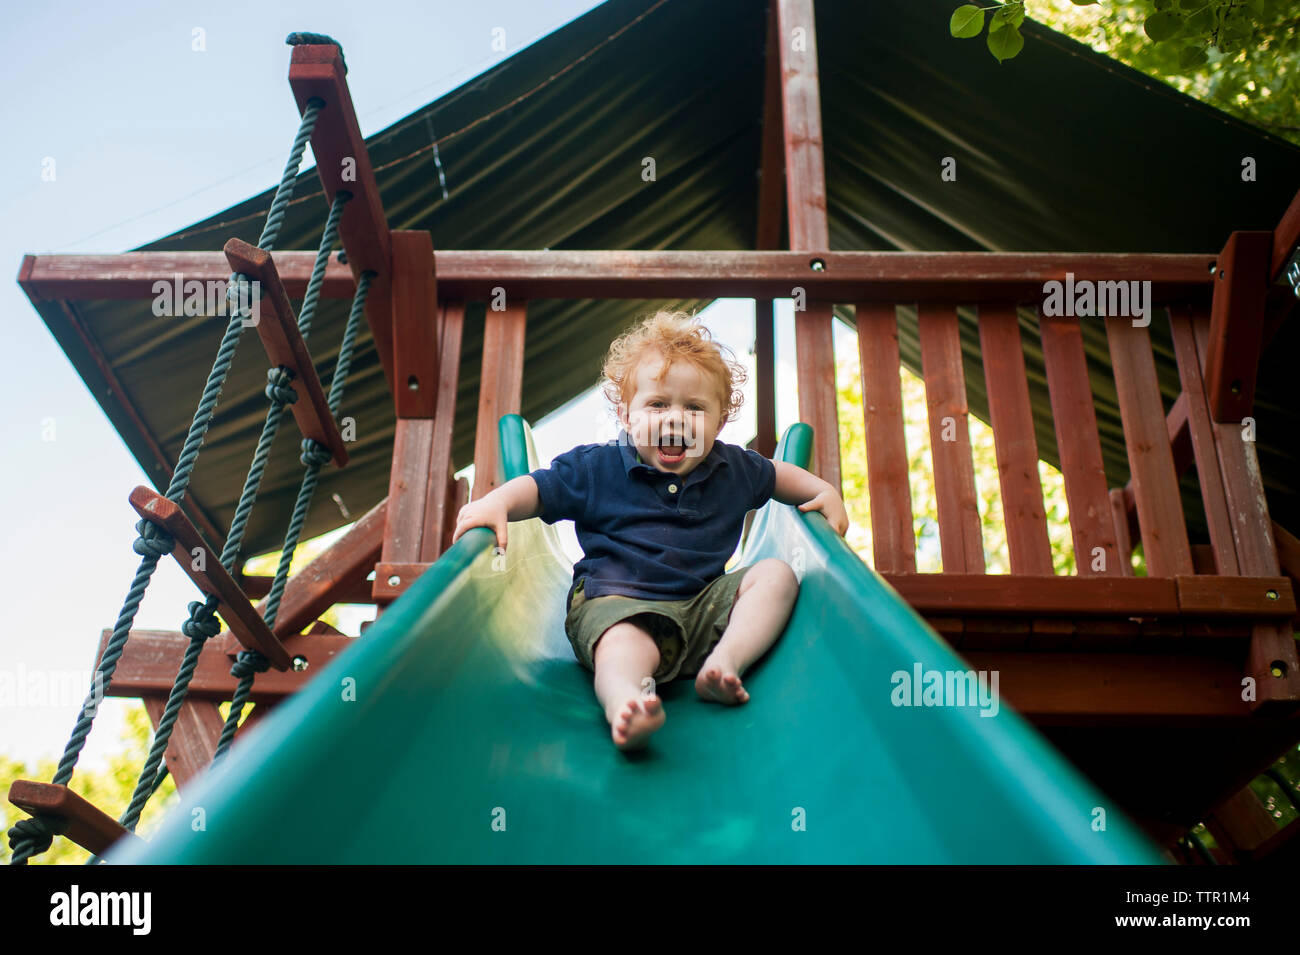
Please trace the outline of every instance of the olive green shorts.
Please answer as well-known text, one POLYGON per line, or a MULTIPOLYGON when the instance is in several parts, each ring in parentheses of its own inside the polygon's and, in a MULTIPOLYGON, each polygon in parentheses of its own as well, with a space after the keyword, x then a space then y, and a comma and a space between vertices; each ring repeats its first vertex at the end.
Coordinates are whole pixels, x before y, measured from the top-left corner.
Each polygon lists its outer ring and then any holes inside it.
POLYGON ((593 651, 598 640, 612 625, 628 620, 643 628, 655 641, 660 653, 660 663, 653 677, 656 682, 668 682, 679 676, 694 676, 725 631, 740 584, 750 565, 719 576, 694 597, 678 600, 651 600, 618 595, 608 595, 587 599, 584 594, 585 577, 581 578, 572 592, 565 621, 565 631, 580 663, 594 673, 593 651))

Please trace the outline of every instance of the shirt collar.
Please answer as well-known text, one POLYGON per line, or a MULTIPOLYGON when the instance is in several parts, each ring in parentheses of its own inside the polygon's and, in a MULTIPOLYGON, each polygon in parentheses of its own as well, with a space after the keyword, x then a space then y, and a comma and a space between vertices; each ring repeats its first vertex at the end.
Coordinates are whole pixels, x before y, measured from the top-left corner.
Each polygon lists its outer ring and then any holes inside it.
MULTIPOLYGON (((668 477, 670 472, 663 472, 642 460, 636 447, 625 429, 620 429, 618 436, 610 443, 617 443, 626 472, 631 475, 636 469, 668 477)), ((720 466, 727 463, 719 449, 719 443, 716 439, 708 455, 686 475, 686 482, 697 483, 705 478, 720 466)))

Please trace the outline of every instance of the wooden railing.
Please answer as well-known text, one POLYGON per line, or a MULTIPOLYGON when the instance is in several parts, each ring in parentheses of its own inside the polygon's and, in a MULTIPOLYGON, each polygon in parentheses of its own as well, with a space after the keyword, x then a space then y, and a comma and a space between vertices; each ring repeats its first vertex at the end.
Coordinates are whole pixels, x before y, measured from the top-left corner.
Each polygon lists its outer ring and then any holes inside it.
MULTIPOLYGON (((440 291, 478 297, 491 285, 513 296, 508 311, 487 311, 474 497, 493 487, 495 447, 484 425, 519 407, 527 306, 519 298, 745 296, 803 295, 819 311, 847 304, 856 319, 861 364, 874 566, 951 638, 970 647, 1133 647, 1147 635, 1248 639, 1244 667, 1259 701, 1285 705, 1300 700, 1300 672, 1288 623, 1297 613, 1291 583, 1280 570, 1249 427, 1230 416, 1250 406, 1269 289, 1266 279, 1272 233, 1238 233, 1220 255, 1057 255, 841 253, 810 257, 801 253, 435 252, 440 291), (899 306, 914 306, 925 388, 943 570, 940 575, 918 575, 900 381, 899 306), (1011 575, 987 575, 968 427, 970 411, 958 308, 975 314, 1011 575), (1041 351, 1066 498, 1077 577, 1055 575, 1038 467, 1040 455, 1025 363, 1026 343, 1041 351), (1068 271, 1076 283, 1151 282, 1148 316, 1047 317, 1043 314, 1044 282, 1065 280, 1068 271), (1103 326, 1131 480, 1127 486, 1108 487, 1093 387, 1084 350, 1084 322, 1103 326), (1197 567, 1180 496, 1179 476, 1194 463, 1211 538, 1206 561, 1197 567), (1168 322, 1183 391, 1167 417, 1147 325, 1168 322), (1141 543, 1147 577, 1134 580, 1133 548, 1141 543)), ((812 423, 818 440, 834 440, 838 428, 833 418, 812 423)), ((826 370, 816 380, 801 375, 800 386, 834 392, 826 370)))

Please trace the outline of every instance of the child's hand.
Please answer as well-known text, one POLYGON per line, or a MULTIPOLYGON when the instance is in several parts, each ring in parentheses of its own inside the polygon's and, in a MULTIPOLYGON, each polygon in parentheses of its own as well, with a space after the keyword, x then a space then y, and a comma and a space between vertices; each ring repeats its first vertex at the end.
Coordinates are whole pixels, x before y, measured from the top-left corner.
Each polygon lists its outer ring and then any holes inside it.
POLYGON ((800 511, 821 511, 837 534, 842 537, 846 535, 849 523, 846 509, 842 500, 834 490, 828 488, 812 499, 798 506, 800 511))
POLYGON ((491 493, 478 500, 467 503, 458 513, 456 526, 452 539, 453 544, 471 528, 479 526, 485 526, 494 529, 499 548, 504 552, 507 542, 508 508, 507 503, 501 496, 491 493))

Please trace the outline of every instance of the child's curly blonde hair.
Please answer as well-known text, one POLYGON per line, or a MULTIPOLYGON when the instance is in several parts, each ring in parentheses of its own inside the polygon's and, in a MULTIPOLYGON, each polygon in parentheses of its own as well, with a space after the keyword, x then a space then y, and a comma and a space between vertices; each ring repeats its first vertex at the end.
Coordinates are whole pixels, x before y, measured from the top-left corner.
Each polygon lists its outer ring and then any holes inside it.
POLYGON ((714 384, 720 403, 723 423, 734 420, 744 402, 741 387, 747 379, 746 367, 734 360, 734 353, 727 346, 715 341, 711 332, 692 315, 682 311, 660 310, 629 329, 611 344, 604 361, 601 387, 610 404, 630 403, 634 392, 636 371, 645 357, 658 354, 664 361, 658 381, 662 381, 672 364, 681 360, 695 366, 706 379, 714 384), (733 359, 723 358, 724 349, 733 359))

